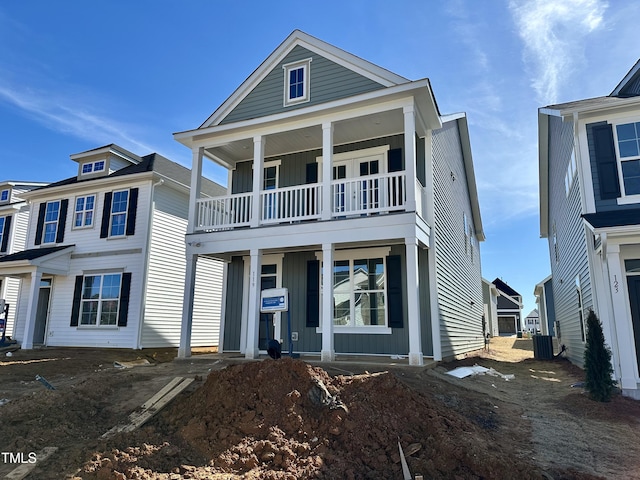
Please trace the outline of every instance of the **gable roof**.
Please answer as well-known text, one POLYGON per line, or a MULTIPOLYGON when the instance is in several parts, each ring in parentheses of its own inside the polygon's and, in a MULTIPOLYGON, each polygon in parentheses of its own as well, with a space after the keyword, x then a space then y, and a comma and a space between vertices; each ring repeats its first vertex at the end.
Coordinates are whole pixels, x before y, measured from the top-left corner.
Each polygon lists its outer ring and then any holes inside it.
POLYGON ((640 60, 638 60, 621 81, 612 92, 609 96, 618 96, 622 97, 629 96, 634 96, 638 94, 636 93, 628 92, 627 88, 630 87, 637 82, 640 78, 640 60))
POLYGON ((199 128, 204 128, 217 125, 270 73, 295 47, 301 46, 384 86, 388 87, 411 82, 403 77, 325 42, 303 32, 299 30, 294 30, 233 93, 199 128))
POLYGON ((517 292, 504 282, 498 278, 497 278, 491 283, 495 284, 498 289, 502 292, 503 292, 512 297, 515 296, 519 296, 521 297, 520 293, 517 292))
POLYGON ((61 246, 57 246, 37 248, 25 250, 0 257, 0 263, 4 263, 20 261, 33 261, 67 249, 72 249, 75 245, 65 245, 61 246))

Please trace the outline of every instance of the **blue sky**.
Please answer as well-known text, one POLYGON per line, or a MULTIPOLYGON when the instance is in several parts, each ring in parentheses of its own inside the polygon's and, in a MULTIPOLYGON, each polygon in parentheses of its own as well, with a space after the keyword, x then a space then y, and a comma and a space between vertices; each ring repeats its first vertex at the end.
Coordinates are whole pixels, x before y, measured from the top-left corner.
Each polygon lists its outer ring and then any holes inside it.
POLYGON ((539 237, 537 147, 537 108, 544 105, 609 94, 640 56, 637 38, 640 3, 635 0, 542 0, 482 1, 472 0, 424 1, 330 0, 298 2, 124 0, 96 1, 80 0, 0 2, 0 180, 56 181, 76 174, 76 166, 69 155, 114 142, 140 155, 155 151, 189 167, 191 152, 173 140, 172 133, 198 127, 294 29, 299 29, 412 80, 430 78, 441 113, 467 112, 486 241, 481 246, 483 276, 490 280, 499 277, 524 296, 524 315, 534 308, 533 287, 550 273, 547 243, 539 237))

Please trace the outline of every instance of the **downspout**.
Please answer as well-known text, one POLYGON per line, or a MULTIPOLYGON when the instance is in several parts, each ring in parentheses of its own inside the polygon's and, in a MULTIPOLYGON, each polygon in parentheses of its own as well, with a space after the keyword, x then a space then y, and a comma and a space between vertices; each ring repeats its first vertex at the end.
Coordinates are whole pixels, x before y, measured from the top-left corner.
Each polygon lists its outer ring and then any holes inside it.
POLYGON ((153 215, 155 208, 155 188, 165 183, 163 178, 152 184, 150 191, 149 212, 148 221, 147 236, 145 248, 142 279, 142 284, 145 288, 141 297, 140 310, 140 316, 138 324, 137 349, 142 349, 142 334, 144 323, 146 310, 147 288, 146 288, 148 277, 152 234, 153 220, 153 215))

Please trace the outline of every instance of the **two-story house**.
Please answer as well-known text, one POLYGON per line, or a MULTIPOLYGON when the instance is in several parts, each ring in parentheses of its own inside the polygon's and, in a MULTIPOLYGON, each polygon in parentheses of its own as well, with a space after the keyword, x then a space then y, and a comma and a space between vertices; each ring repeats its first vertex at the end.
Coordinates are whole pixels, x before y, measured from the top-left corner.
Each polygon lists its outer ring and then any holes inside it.
MULTIPOLYGON (((109 145, 70 156, 78 165, 78 175, 20 194, 30 205, 30 219, 26 235, 26 248, 0 258, 0 277, 22 279, 15 310, 14 336, 24 350, 37 345, 58 346, 135 348, 177 346, 179 339, 185 269, 184 235, 186 231, 190 174, 189 170, 157 154, 140 157, 116 145, 109 145)), ((194 308, 194 333, 192 346, 218 345, 222 264, 214 259, 203 259, 198 267, 194 308)), ((199 196, 217 196, 226 191, 206 178, 200 184, 199 196)))
POLYGON ((441 115, 428 79, 411 81, 302 32, 294 31, 199 128, 175 134, 177 140, 192 150, 192 173, 187 240, 187 270, 180 356, 188 356, 192 324, 191 304, 196 265, 211 256, 226 261, 225 271, 222 351, 239 351, 250 359, 264 353, 267 339, 284 339, 283 350, 318 356, 329 362, 339 354, 403 356, 413 365, 421 365, 425 356, 439 360, 482 347, 482 300, 479 241, 484 241, 466 115, 441 115), (216 198, 199 198, 202 164, 210 160, 228 170, 228 192, 216 198), (260 291, 274 286, 288 289, 288 312, 261 313, 260 291), (288 321, 291 325, 291 342, 289 346, 288 321))
POLYGON ((640 61, 628 73, 610 95, 539 108, 540 235, 548 239, 552 273, 556 323, 560 328, 562 341, 572 362, 582 365, 586 339, 586 320, 589 309, 593 309, 602 322, 606 341, 612 352, 615 374, 624 394, 640 398, 639 356, 640 348, 640 61))
MULTIPOLYGON (((22 197, 22 193, 37 188, 45 186, 45 183, 31 182, 3 181, 0 185, 0 258, 14 252, 21 251, 25 248, 29 216, 29 208, 26 201, 22 197)), ((12 337, 15 317, 15 312, 20 284, 20 278, 4 277, 0 273, 0 296, 9 306, 5 333, 7 337, 12 337)))
POLYGON ((497 288, 497 313, 498 329, 499 335, 512 335, 521 333, 522 307, 523 309, 522 295, 516 291, 500 278, 496 278, 492 283, 497 288))

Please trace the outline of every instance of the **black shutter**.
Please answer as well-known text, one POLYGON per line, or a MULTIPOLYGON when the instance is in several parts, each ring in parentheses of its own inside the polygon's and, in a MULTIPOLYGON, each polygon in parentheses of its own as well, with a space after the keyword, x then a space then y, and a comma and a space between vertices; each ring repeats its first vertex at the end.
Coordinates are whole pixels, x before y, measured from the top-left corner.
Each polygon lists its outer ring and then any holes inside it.
POLYGON ((390 173, 404 170, 403 165, 402 148, 393 149, 389 150, 388 155, 388 172, 390 173))
POLYGON ((64 236, 66 224, 66 220, 69 200, 65 199, 61 201, 56 236, 56 243, 62 243, 64 240, 64 236))
POLYGON ((306 178, 305 183, 308 184, 313 184, 318 182, 318 163, 316 162, 312 162, 314 163, 310 163, 306 164, 306 178))
POLYGON ((120 295, 120 305, 117 325, 120 327, 124 327, 127 326, 128 311, 129 305, 130 292, 131 280, 131 273, 123 273, 122 278, 121 288, 120 295))
POLYGON ((106 192, 105 195, 104 201, 102 218, 100 234, 100 238, 107 238, 109 234, 109 228, 111 208, 112 198, 112 192, 106 192))
POLYGON ((8 245, 8 241, 10 236, 10 229, 12 221, 12 216, 7 216, 4 220, 3 232, 0 247, 0 252, 5 253, 7 252, 8 245))
POLYGON ((83 277, 83 275, 76 276, 75 281, 74 293, 72 307, 70 326, 78 326, 79 315, 80 311, 81 300, 83 284, 83 277))
POLYGON ((320 295, 320 262, 317 260, 311 260, 307 262, 307 290, 306 313, 306 327, 319 327, 320 321, 319 317, 320 295))
POLYGON ((600 197, 602 200, 620 198, 620 188, 618 174, 617 162, 613 137, 612 127, 610 124, 593 126, 592 131, 600 191, 600 197))
POLYGON ((39 210, 36 230, 35 245, 40 245, 42 242, 43 231, 44 225, 44 221, 46 209, 46 202, 40 203, 39 210))
POLYGON ((386 258, 387 274, 388 315, 389 327, 394 328, 403 328, 403 305, 402 282, 402 259, 400 255, 391 255, 386 258))
POLYGON ((135 231, 135 227, 139 188, 132 188, 129 193, 129 197, 127 217, 126 230, 126 236, 134 235, 135 231))

